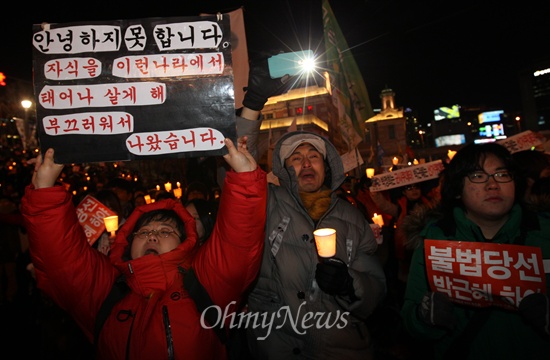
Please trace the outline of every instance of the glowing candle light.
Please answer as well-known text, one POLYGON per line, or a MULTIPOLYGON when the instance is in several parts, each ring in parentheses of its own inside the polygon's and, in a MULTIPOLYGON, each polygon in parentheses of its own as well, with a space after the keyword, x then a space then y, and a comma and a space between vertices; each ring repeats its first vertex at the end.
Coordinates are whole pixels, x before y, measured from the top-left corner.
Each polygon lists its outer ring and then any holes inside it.
POLYGON ((451 160, 452 160, 457 151, 450 150, 449 149, 447 154, 450 161, 451 160))
POLYGON ((106 217, 102 220, 104 220, 106 230, 111 233, 111 237, 113 237, 116 235, 116 231, 118 228, 118 217, 119 216, 116 215, 112 216, 106 217))
POLYGON ((336 230, 329 228, 323 228, 316 230, 313 232, 317 249, 318 255, 324 258, 330 258, 336 254, 336 230))
POLYGON ((377 224, 382 227, 383 226, 384 226, 383 216, 376 213, 374 213, 374 215, 372 219, 374 224, 377 224))
POLYGON ((367 168, 366 171, 366 175, 368 178, 372 178, 375 174, 375 169, 373 168, 367 168))

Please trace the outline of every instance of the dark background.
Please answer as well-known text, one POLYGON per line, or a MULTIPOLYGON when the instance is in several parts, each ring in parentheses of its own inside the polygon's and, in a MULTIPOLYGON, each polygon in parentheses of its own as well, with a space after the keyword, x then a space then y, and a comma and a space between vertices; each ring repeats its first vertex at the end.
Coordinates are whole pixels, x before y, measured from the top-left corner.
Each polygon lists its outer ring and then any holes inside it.
MULTIPOLYGON (((530 0, 517 2, 479 1, 334 0, 330 2, 338 22, 361 70, 374 108, 380 108, 380 92, 387 86, 396 92, 396 106, 405 106, 417 110, 421 121, 431 121, 434 107, 455 105, 484 105, 510 111, 521 110, 518 76, 520 70, 550 56, 550 6, 547 2, 530 0)), ((310 48, 320 55, 324 49, 321 0, 279 0, 270 2, 258 0, 205 0, 194 3, 188 1, 115 4, 111 1, 83 2, 11 2, 9 8, 4 8, 0 31, 2 50, 0 57, 0 71, 8 76, 8 83, 13 78, 32 81, 32 24, 44 22, 61 22, 126 19, 165 16, 189 16, 203 13, 228 12, 242 6, 244 10, 249 52, 252 58, 256 52, 277 50, 292 51, 310 48)))

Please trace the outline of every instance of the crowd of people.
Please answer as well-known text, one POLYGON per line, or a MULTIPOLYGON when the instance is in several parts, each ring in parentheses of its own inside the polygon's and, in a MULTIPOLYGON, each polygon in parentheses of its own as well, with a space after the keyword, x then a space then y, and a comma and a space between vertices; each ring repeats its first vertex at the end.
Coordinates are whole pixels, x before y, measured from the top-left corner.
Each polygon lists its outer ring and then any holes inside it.
MULTIPOLYGON (((550 218, 547 181, 550 174, 550 159, 543 151, 531 150, 512 154, 498 143, 464 145, 444 166, 439 178, 385 191, 371 191, 369 178, 354 179, 344 172, 342 159, 330 140, 313 132, 297 131, 284 134, 274 145, 271 180, 257 162, 261 110, 269 97, 285 92, 292 83, 288 76, 272 80, 263 62, 251 66, 248 89, 237 117, 237 142, 226 139, 227 154, 222 157, 228 164, 220 199, 212 199, 209 189, 196 182, 180 200, 168 192, 160 192, 153 203, 144 203, 144 194, 115 178, 94 195, 121 218, 116 236, 104 233, 93 247, 88 244, 75 212, 76 199, 58 180, 64 165, 54 163, 53 148, 28 161, 31 176, 18 203, 6 196, 0 204, 0 223, 2 227, 2 312, 10 332, 6 340, 17 346, 18 357, 49 359, 366 359, 550 359, 549 275, 540 269, 538 291, 516 289, 516 302, 487 290, 475 299, 507 300, 505 305, 460 300, 452 291, 438 291, 430 281, 426 241, 443 240, 474 246, 472 252, 480 252, 487 243, 537 250, 547 271, 550 258, 550 218), (336 229, 336 254, 330 258, 319 257, 313 231, 322 228, 336 229), (201 311, 204 303, 234 316, 204 321, 201 311), (378 243, 371 228, 373 213, 383 215, 382 243, 378 243), (233 323, 248 316, 256 322, 233 323), (21 252, 16 241, 23 239, 26 244, 21 252), (111 301, 117 291, 121 298, 111 301), (221 336, 214 328, 223 327, 221 336)), ((539 266, 532 258, 523 260, 531 270, 539 266)))

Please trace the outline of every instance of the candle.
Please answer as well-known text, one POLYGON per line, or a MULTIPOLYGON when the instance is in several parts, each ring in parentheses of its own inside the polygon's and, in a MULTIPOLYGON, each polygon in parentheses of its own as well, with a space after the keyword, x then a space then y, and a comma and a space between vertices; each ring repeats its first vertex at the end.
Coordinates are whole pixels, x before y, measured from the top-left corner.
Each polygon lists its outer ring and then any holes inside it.
POLYGON ((400 160, 396 157, 393 157, 392 162, 392 164, 395 165, 393 166, 398 165, 399 161, 400 160))
POLYGON ((172 184, 169 182, 165 183, 164 185, 166 192, 170 192, 172 189, 172 184))
POLYGON ((367 168, 366 171, 366 175, 368 178, 372 178, 373 177, 375 173, 375 169, 373 168, 367 168))
POLYGON ((181 199, 182 193, 182 189, 178 187, 179 188, 175 188, 173 191, 174 196, 179 199, 180 197, 181 199))
POLYGON ((144 197, 146 204, 150 204, 151 202, 151 196, 147 194, 148 195, 144 195, 144 197))
POLYGON ((180 188, 180 184, 181 186, 180 182, 177 182, 177 188, 180 188))
POLYGON ((315 240, 317 251, 319 256, 325 258, 330 258, 336 254, 336 230, 329 228, 324 228, 313 231, 313 233, 315 240))
POLYGON ((383 215, 379 215, 376 213, 374 213, 374 215, 372 219, 374 224, 376 224, 382 227, 383 225, 384 227, 384 222, 382 216, 383 215))
POLYGON ((156 190, 159 191, 160 191, 160 185, 156 185, 156 190))
POLYGON ((106 230, 111 233, 111 237, 113 237, 116 235, 116 231, 118 228, 118 216, 116 215, 115 215, 103 218, 105 225, 106 230))
POLYGON ((448 150, 448 155, 447 153, 449 160, 452 160, 454 156, 456 153, 456 151, 450 150, 448 150))
POLYGON ((413 161, 413 165, 418 165, 419 163, 419 161, 415 158, 413 161))

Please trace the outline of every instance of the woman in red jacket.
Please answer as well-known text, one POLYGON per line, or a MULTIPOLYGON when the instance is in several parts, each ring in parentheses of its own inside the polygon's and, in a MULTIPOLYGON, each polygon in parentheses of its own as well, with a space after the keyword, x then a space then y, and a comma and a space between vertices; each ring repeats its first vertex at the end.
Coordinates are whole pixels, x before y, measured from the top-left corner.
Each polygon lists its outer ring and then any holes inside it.
POLYGON ((225 312, 232 314, 237 311, 246 290, 256 276, 261 261, 266 213, 266 176, 248 152, 245 138, 235 147, 231 139, 224 140, 229 153, 223 156, 233 170, 227 173, 217 221, 210 239, 201 247, 196 246, 197 238, 195 221, 179 201, 168 199, 137 207, 118 232, 109 257, 89 246, 69 194, 62 186, 54 185, 64 165, 54 164, 53 148, 33 161, 35 170, 31 185, 26 188, 22 204, 22 211, 28 231, 31 255, 35 268, 38 287, 74 318, 90 341, 94 341, 94 328, 100 308, 118 278, 122 274, 131 291, 115 304, 104 324, 97 340, 97 354, 99 359, 223 359, 227 356, 224 346, 197 310, 196 304, 184 288, 183 273, 192 267, 220 313, 218 327, 226 320, 222 316, 225 312))

